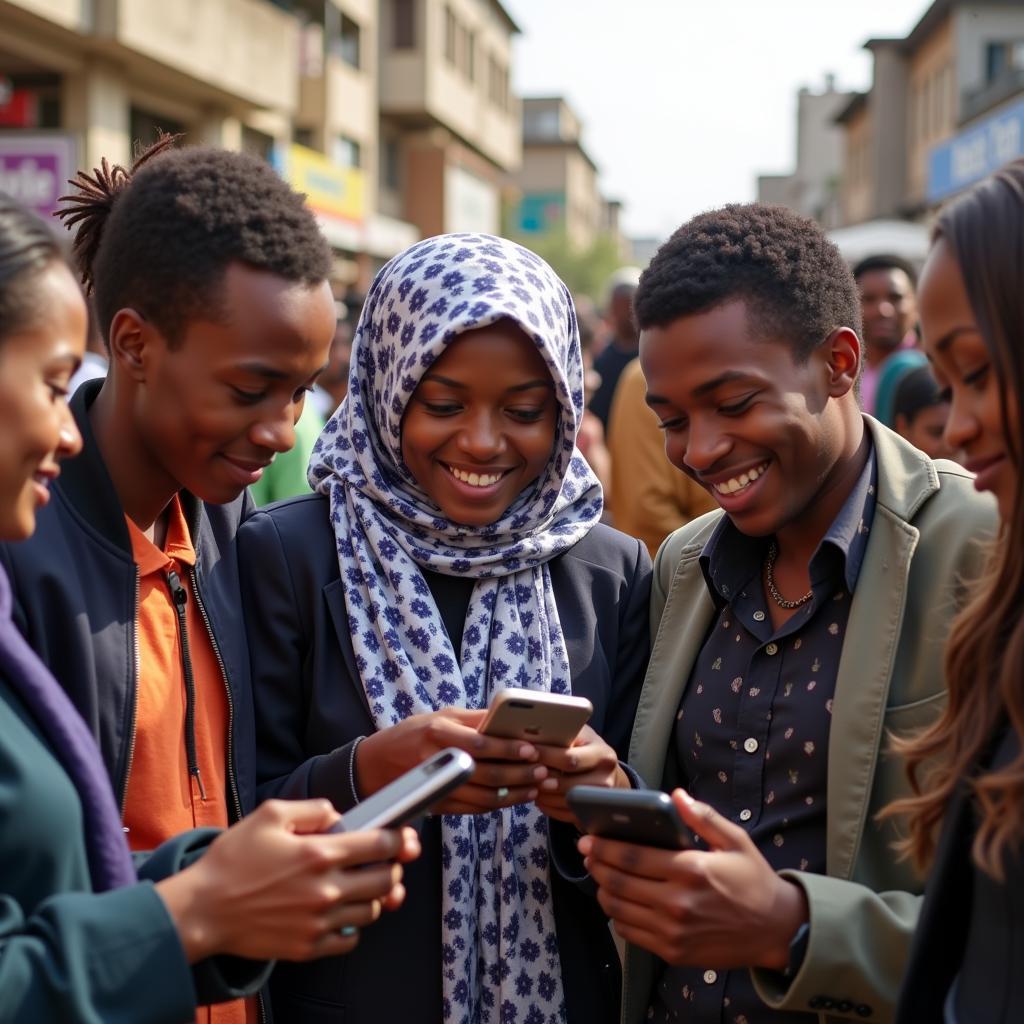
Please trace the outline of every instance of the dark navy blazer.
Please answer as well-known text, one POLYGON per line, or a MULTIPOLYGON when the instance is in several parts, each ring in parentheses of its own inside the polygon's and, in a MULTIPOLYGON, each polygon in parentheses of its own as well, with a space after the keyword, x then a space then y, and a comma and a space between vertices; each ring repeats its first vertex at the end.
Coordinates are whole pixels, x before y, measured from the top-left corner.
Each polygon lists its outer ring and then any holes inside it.
MULTIPOLYGON (((283 502, 255 514, 239 531, 239 558, 251 657, 256 712, 258 798, 327 796, 342 812, 353 804, 349 775, 351 741, 376 729, 355 666, 327 498, 311 495, 283 502)), ((428 818, 422 834, 423 855, 405 871, 406 903, 363 932, 358 948, 346 957, 299 965, 280 963, 270 985, 277 1019, 305 1024, 415 1021, 420 1024, 441 1020, 441 877, 439 822, 428 818)), ((571 666, 573 693, 588 697, 595 706, 591 726, 625 757, 649 648, 648 607, 651 567, 645 548, 636 540, 600 524, 586 538, 550 563, 552 583, 571 666)), ((620 967, 606 919, 587 885, 578 886, 552 871, 552 888, 569 1024, 615 1024, 619 1015, 620 967)), ((456 650, 472 582, 428 575, 428 580, 456 650)), ((552 843, 565 850, 576 836, 571 827, 553 823, 552 843)))

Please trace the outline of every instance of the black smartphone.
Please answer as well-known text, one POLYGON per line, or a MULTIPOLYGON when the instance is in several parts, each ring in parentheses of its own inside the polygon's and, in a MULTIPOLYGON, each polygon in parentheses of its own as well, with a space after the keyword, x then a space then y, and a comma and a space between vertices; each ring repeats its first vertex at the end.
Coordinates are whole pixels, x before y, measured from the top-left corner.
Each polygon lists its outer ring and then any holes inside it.
POLYGON ((625 841, 639 845, 675 850, 693 848, 692 837, 670 797, 665 793, 654 790, 628 790, 589 786, 577 786, 568 791, 566 797, 569 806, 586 832, 602 837, 625 841))
POLYGON ((342 819, 329 830, 333 832, 352 832, 376 828, 397 828, 415 819, 468 779, 475 769, 475 762, 469 754, 457 748, 446 748, 404 774, 343 814, 342 819))

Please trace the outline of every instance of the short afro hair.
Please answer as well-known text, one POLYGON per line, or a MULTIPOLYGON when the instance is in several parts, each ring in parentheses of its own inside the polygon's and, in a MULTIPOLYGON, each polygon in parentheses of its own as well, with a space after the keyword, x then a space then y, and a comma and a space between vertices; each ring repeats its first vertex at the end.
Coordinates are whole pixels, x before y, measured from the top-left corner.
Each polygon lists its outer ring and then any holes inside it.
POLYGON ((218 319, 221 312, 219 293, 228 265, 238 262, 308 286, 328 279, 332 253, 302 195, 294 191, 266 162, 248 154, 202 147, 171 148, 175 137, 164 136, 137 158, 130 170, 103 162, 91 177, 81 172, 72 183, 76 193, 62 198, 70 202, 57 215, 66 218, 69 229, 77 225, 74 249, 85 286, 94 294, 99 326, 106 340, 115 313, 125 307, 135 308, 158 327, 171 343, 179 340, 188 321, 200 318, 218 319))
POLYGON ((865 273, 881 270, 902 270, 908 278, 913 289, 917 288, 917 274, 913 264, 899 256, 888 254, 875 254, 867 257, 859 261, 853 268, 853 277, 857 282, 865 273))
POLYGON ((798 361, 805 361, 837 328, 848 327, 861 334, 860 304, 854 278, 839 251, 816 223, 783 206, 755 203, 730 205, 698 215, 682 226, 662 245, 641 277, 633 304, 640 329, 666 326, 680 317, 707 312, 733 300, 745 300, 762 337, 790 344, 798 361))

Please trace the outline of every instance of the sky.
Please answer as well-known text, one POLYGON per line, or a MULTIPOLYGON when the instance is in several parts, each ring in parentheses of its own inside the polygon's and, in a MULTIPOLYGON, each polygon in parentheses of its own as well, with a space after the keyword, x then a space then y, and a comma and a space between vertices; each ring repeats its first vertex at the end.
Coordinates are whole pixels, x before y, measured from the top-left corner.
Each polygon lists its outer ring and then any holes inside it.
POLYGON ((523 33, 514 42, 513 85, 519 95, 564 95, 583 122, 583 145, 599 167, 602 194, 624 201, 623 226, 629 236, 662 238, 694 213, 726 202, 754 199, 758 173, 790 173, 794 168, 796 96, 801 85, 823 91, 826 73, 834 73, 839 90, 865 90, 870 86, 871 57, 862 44, 871 37, 906 36, 931 4, 926 0, 502 0, 523 33))

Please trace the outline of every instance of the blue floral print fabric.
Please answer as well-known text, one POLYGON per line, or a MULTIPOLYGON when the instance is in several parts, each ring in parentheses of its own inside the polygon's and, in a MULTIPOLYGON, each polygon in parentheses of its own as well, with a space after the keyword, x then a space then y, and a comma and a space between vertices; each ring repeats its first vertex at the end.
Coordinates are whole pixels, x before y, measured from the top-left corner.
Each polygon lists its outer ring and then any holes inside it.
MULTIPOLYGON (((600 485, 574 443, 583 412, 583 374, 575 313, 568 290, 543 259, 510 241, 482 234, 452 234, 426 239, 388 262, 373 282, 354 338, 348 396, 325 427, 310 462, 310 486, 329 496, 353 648, 376 726, 383 730, 411 715, 449 707, 484 708, 496 690, 514 686, 561 693, 571 692, 569 667, 547 562, 579 541, 599 520, 604 502, 600 485), (551 373, 559 410, 551 458, 545 472, 493 523, 481 529, 447 520, 405 466, 401 455, 401 418, 423 374, 460 334, 504 318, 515 321, 537 346, 551 373), (457 657, 422 573, 421 569, 474 579, 460 653, 457 657)), ((459 1024, 553 1024, 566 1019, 549 878, 547 820, 532 803, 478 815, 445 815, 442 822, 443 905, 441 926, 444 1019, 459 1024)))

